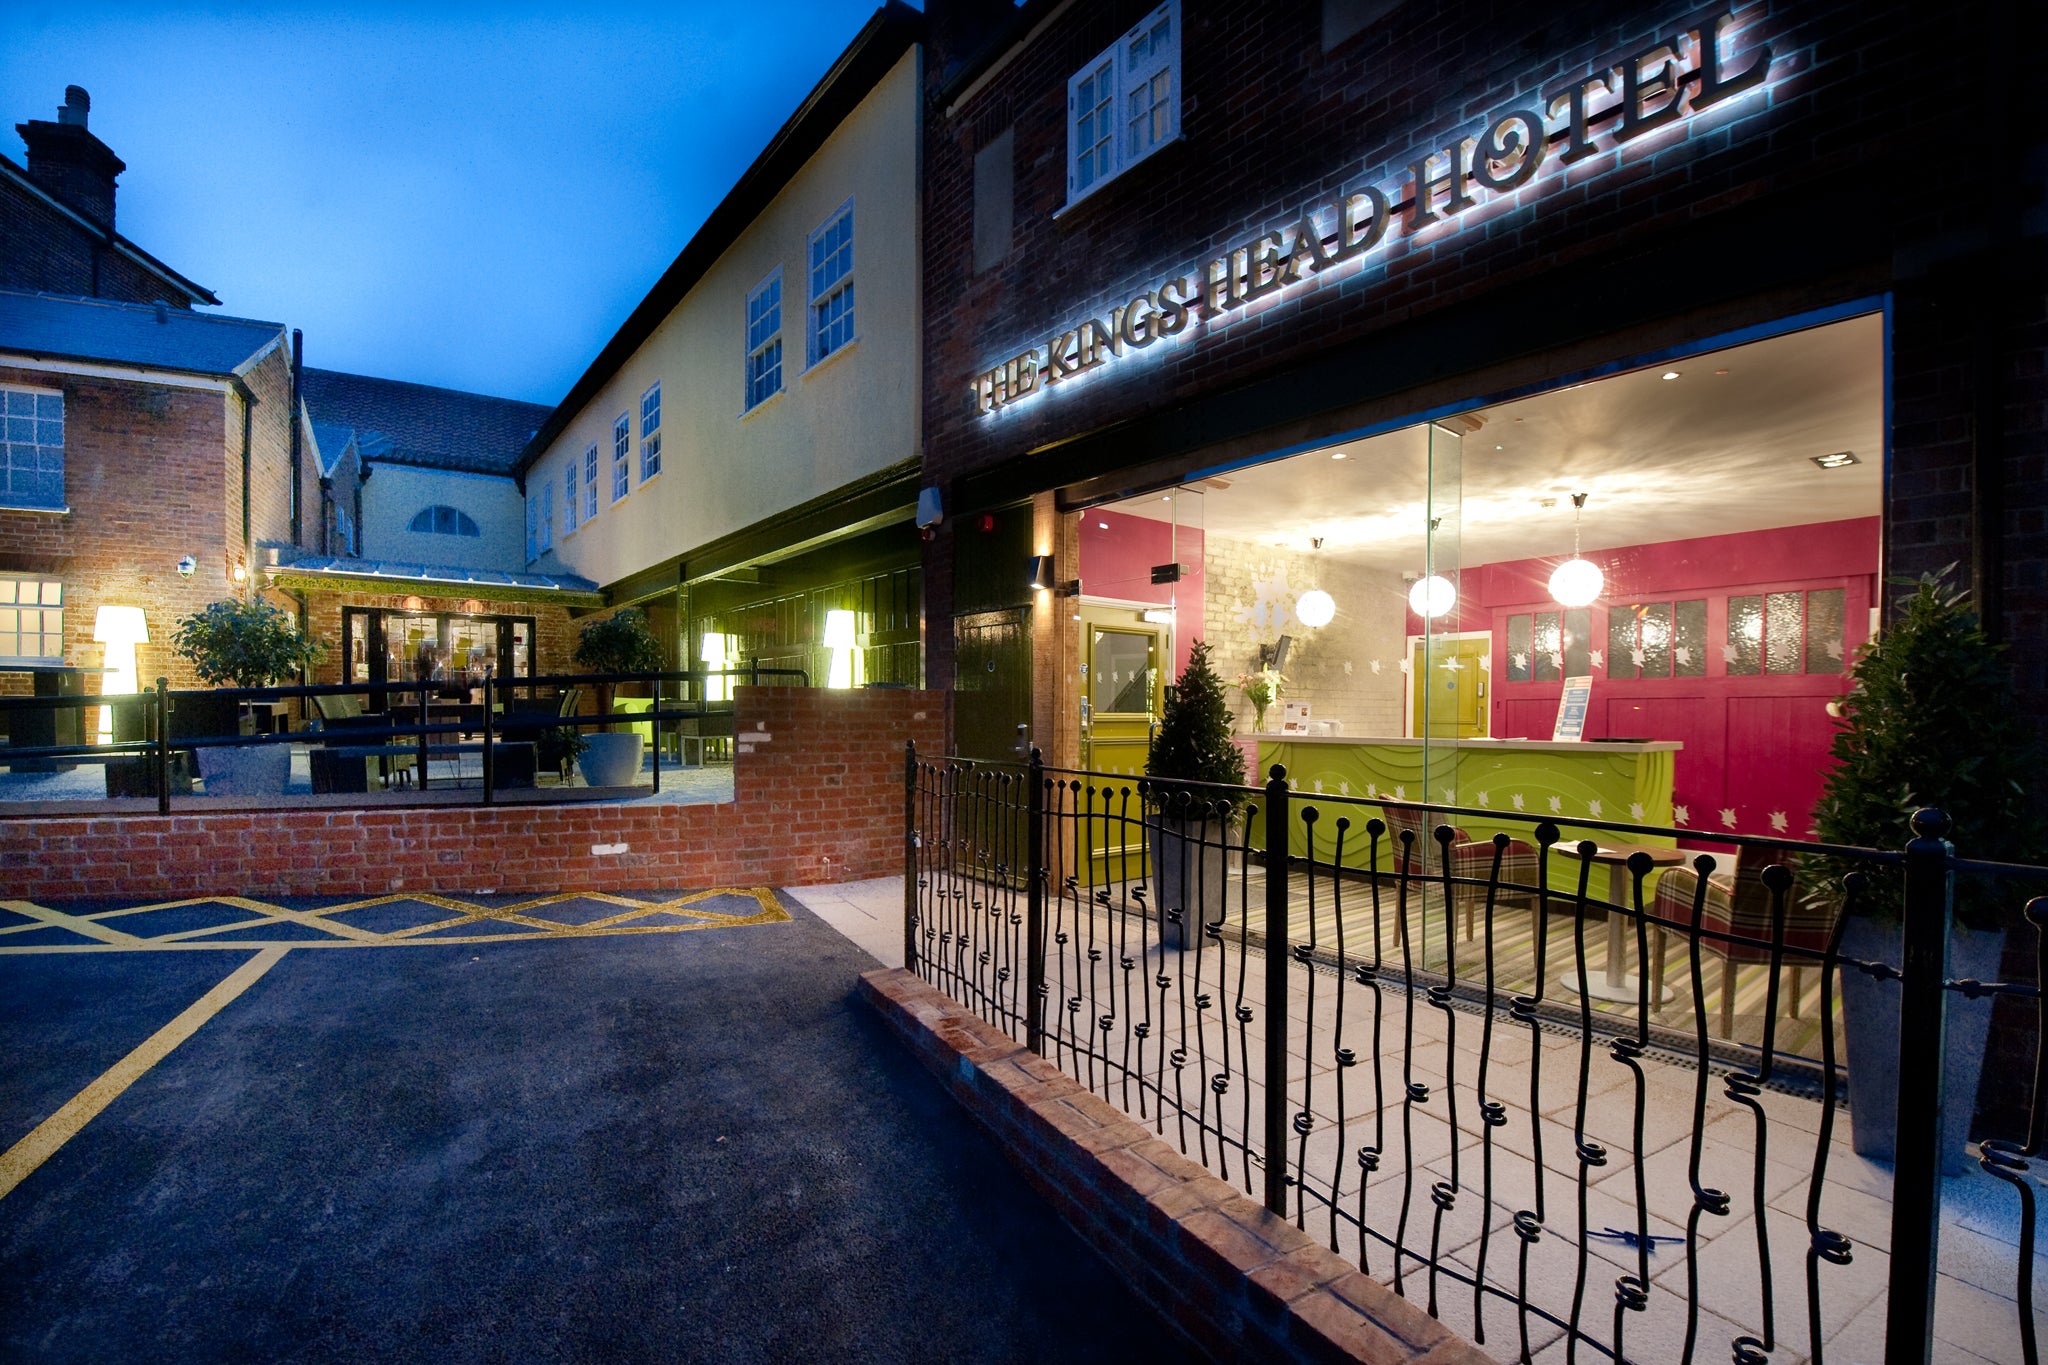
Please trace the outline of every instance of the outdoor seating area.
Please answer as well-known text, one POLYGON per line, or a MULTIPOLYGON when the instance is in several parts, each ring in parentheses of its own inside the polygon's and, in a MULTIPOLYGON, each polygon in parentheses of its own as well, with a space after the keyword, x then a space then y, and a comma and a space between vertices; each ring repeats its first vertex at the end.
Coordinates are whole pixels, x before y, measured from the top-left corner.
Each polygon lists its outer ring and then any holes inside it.
POLYGON ((0 816, 106 806, 204 809, 219 799, 345 800, 363 803, 591 799, 730 801, 732 792, 732 703, 677 702, 673 694, 702 688, 700 674, 591 675, 506 682, 445 699, 434 684, 379 684, 201 690, 135 694, 0 698, 9 738, 0 740, 0 816), (592 780, 588 764, 579 761, 595 734, 639 740, 636 751, 592 780), (651 688, 657 680, 670 686, 667 698, 617 696, 603 716, 588 701, 626 687, 651 688), (87 742, 102 706, 115 718, 104 743, 87 742), (11 742, 14 734, 41 740, 34 745, 11 742), (47 735, 76 736, 53 744, 47 735))

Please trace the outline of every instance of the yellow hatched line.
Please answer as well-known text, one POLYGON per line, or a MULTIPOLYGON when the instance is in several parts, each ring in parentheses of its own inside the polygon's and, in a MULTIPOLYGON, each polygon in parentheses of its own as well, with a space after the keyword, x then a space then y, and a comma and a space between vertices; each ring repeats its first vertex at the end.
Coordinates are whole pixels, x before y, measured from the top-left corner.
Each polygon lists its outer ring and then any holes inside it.
POLYGON ((492 906, 434 893, 395 893, 309 910, 297 910, 247 896, 190 897, 74 917, 27 901, 0 903, 33 919, 25 928, 57 926, 96 941, 89 943, 0 947, 0 955, 84 951, 357 947, 522 941, 642 933, 667 933, 788 921, 789 916, 768 888, 719 887, 653 900, 602 892, 549 894, 492 906), (151 936, 138 936, 104 925, 101 920, 197 905, 217 905, 249 912, 250 919, 151 936), (451 912, 447 919, 386 932, 370 931, 337 918, 353 911, 400 903, 421 905, 451 912), (521 912, 577 901, 591 901, 620 908, 622 912, 578 925, 521 912), (269 941, 251 938, 224 940, 220 935, 282 924, 298 925, 331 935, 332 939, 269 941), (703 902, 726 897, 753 900, 759 909, 738 915, 699 907, 703 902), (515 926, 523 932, 449 937, 449 931, 488 922, 515 926), (647 916, 669 913, 688 915, 698 923, 659 926, 633 923, 647 916))
POLYGON ((110 944, 133 944, 145 941, 135 936, 100 925, 90 918, 71 915, 27 901, 0 901, 0 908, 26 915, 41 923, 15 927, 19 929, 54 926, 82 936, 110 944))
POLYGON ((136 1081, 269 970, 291 949, 287 945, 258 950, 252 957, 47 1118, 0 1156, 0 1199, 4 1197, 136 1081))

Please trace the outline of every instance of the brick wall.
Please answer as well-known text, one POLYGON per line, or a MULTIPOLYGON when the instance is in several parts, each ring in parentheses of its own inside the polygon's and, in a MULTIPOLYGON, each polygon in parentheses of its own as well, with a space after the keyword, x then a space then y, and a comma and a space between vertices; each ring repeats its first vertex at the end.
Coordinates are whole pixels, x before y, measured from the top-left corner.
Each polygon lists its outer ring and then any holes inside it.
POLYGON ((174 307, 190 308, 190 297, 120 253, 109 249, 101 237, 10 180, 0 180, 0 289, 35 291, 147 304, 162 300, 174 307))
POLYGON ((1427 1362, 1431 1365, 1485 1365, 1490 1356, 1402 1297, 1180 1153, 1153 1132, 914 975, 893 968, 863 975, 860 994, 943 1085, 987 1130, 1025 1177, 1078 1233, 1203 1356, 1218 1361, 1427 1362))
POLYGON ((86 896, 275 895, 366 895, 409 890, 534 892, 813 884, 886 875, 902 868, 904 743, 938 753, 947 720, 943 694, 741 687, 736 713, 743 740, 735 774, 735 800, 727 804, 559 804, 482 808, 274 809, 113 817, 0 821, 0 879, 12 895, 38 899, 86 896), (624 843, 625 853, 595 855, 592 846, 624 843))

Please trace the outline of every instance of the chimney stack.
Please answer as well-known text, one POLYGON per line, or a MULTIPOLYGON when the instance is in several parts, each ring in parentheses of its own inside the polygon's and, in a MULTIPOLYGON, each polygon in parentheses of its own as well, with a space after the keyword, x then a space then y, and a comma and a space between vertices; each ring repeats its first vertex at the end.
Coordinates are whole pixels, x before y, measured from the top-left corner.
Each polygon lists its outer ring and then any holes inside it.
POLYGON ((27 147, 27 168, 31 178, 63 203, 111 233, 115 219, 115 181, 126 165, 88 129, 90 97, 81 86, 68 86, 55 122, 33 120, 15 126, 27 147))

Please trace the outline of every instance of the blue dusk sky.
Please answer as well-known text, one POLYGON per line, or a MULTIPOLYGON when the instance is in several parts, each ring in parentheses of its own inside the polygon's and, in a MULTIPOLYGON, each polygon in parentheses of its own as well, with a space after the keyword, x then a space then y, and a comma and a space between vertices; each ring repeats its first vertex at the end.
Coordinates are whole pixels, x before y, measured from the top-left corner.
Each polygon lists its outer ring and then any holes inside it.
POLYGON ((694 1, 638 8, 223 5, 108 7, 71 0, 14 0, 0 7, 0 141, 17 165, 26 159, 14 124, 55 117, 68 83, 90 91, 90 128, 128 164, 117 189, 117 230, 223 299, 222 311, 303 328, 308 364, 554 404, 876 8, 876 0, 781 0, 756 4, 694 1))

